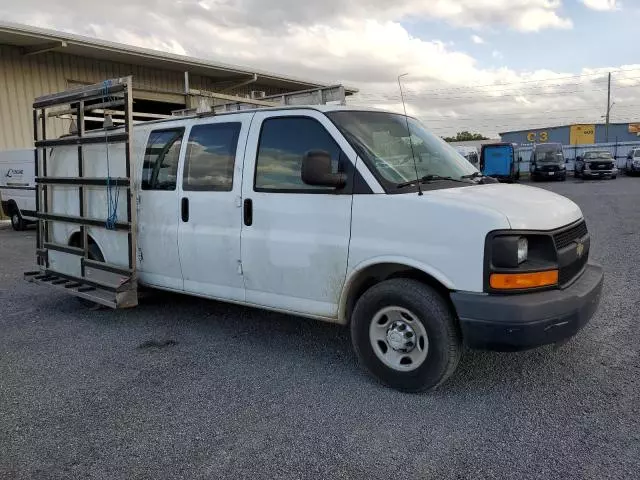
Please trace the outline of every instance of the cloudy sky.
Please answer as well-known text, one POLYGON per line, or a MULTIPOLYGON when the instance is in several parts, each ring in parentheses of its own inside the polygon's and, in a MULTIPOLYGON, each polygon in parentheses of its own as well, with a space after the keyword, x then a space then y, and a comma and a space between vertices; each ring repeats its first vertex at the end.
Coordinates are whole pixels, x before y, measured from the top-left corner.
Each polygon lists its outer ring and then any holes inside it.
POLYGON ((640 120, 640 69, 635 38, 640 30, 640 0, 187 0, 111 0, 107 2, 60 0, 49 2, 42 0, 0 0, 0 18, 115 41, 330 82, 340 82, 359 88, 361 93, 350 103, 401 109, 396 77, 403 72, 409 112, 421 118, 433 131, 444 136, 463 129, 494 136, 500 131, 578 122, 591 123, 600 121, 606 110, 606 75, 613 71, 612 121, 640 120))

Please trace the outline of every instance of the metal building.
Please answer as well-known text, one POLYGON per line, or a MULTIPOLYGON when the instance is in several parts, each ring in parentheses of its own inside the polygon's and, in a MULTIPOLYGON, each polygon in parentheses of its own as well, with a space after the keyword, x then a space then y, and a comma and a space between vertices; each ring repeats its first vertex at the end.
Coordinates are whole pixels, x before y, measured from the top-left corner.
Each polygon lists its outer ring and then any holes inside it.
POLYGON ((640 123, 610 123, 608 127, 604 124, 577 124, 504 132, 499 134, 502 141, 522 145, 551 142, 560 143, 566 146, 585 145, 590 145, 604 143, 615 143, 636 142, 640 140, 640 123))
MULTIPOLYGON (((250 98, 253 104, 269 105, 287 103, 287 93, 303 90, 311 90, 310 95, 324 95, 322 88, 328 86, 318 82, 155 51, 38 28, 0 22, 0 150, 27 148, 33 147, 32 102, 35 97, 79 86, 97 83, 109 78, 133 75, 134 120, 146 120, 165 117, 183 109, 209 111, 213 106, 250 98)), ((73 120, 70 115, 66 122, 50 121, 50 136, 67 133, 73 120)), ((357 90, 335 86, 341 90, 342 97, 352 94, 357 90)), ((118 123, 117 112, 113 118, 118 123)))

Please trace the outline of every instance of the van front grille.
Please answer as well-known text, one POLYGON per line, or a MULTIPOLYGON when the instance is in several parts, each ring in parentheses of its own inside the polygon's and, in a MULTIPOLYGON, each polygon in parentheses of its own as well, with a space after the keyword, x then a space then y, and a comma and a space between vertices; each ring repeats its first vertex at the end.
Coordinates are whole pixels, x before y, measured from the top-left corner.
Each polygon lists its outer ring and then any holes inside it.
POLYGON ((557 251, 567 247, 572 243, 585 237, 588 233, 587 227, 585 222, 583 219, 581 222, 574 226, 568 229, 555 234, 553 236, 557 251))

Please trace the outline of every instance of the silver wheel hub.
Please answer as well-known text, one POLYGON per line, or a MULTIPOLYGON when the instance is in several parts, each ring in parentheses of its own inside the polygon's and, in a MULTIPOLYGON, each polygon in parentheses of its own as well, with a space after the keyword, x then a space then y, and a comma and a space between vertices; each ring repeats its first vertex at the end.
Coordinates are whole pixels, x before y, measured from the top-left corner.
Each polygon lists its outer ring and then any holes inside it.
POLYGON ((397 321, 392 323, 387 332, 387 342, 391 348, 397 351, 408 352, 415 348, 415 333, 408 323, 401 321, 397 321))
POLYGON ((425 360, 427 356, 429 343, 425 327, 415 314, 405 308, 397 306, 390 306, 382 309, 375 314, 372 320, 369 333, 371 345, 377 357, 387 366, 395 370, 404 371, 410 371, 419 367, 425 360))

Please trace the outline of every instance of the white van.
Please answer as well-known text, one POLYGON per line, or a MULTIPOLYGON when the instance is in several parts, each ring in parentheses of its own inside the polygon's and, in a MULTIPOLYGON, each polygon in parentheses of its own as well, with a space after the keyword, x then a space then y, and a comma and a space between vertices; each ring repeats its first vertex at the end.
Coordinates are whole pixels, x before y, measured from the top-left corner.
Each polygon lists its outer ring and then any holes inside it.
POLYGON ((11 219, 12 227, 18 231, 24 229, 28 223, 36 221, 35 218, 23 215, 23 211, 35 211, 34 154, 33 149, 0 151, 0 197, 2 209, 5 215, 11 219))
MULTIPOLYGON (((464 344, 477 348, 499 350, 526 349, 572 337, 593 315, 598 305, 603 281, 602 268, 589 262, 590 237, 580 208, 568 199, 545 190, 519 185, 485 184, 482 175, 449 145, 426 130, 417 120, 393 113, 328 106, 284 107, 147 122, 133 127, 132 186, 137 205, 137 281, 145 286, 288 313, 348 325, 359 361, 381 382, 406 392, 433 389, 455 372, 464 344)), ((87 227, 91 259, 113 265, 127 266, 126 233, 118 239, 107 228, 87 227)), ((85 176, 105 177, 108 160, 122 154, 123 146, 96 143, 85 147, 85 176)), ((77 147, 59 145, 48 160, 51 175, 68 178, 77 174, 77 147)), ((50 195, 54 212, 77 215, 78 193, 75 187, 59 187, 50 195)), ((81 228, 71 223, 51 226, 51 243, 77 248, 81 228)), ((88 215, 119 197, 118 220, 127 219, 125 199, 121 191, 110 197, 100 188, 88 197, 88 215)), ((53 271, 78 272, 61 247, 47 257, 53 271)), ((124 176, 112 163, 109 177, 124 176)))

